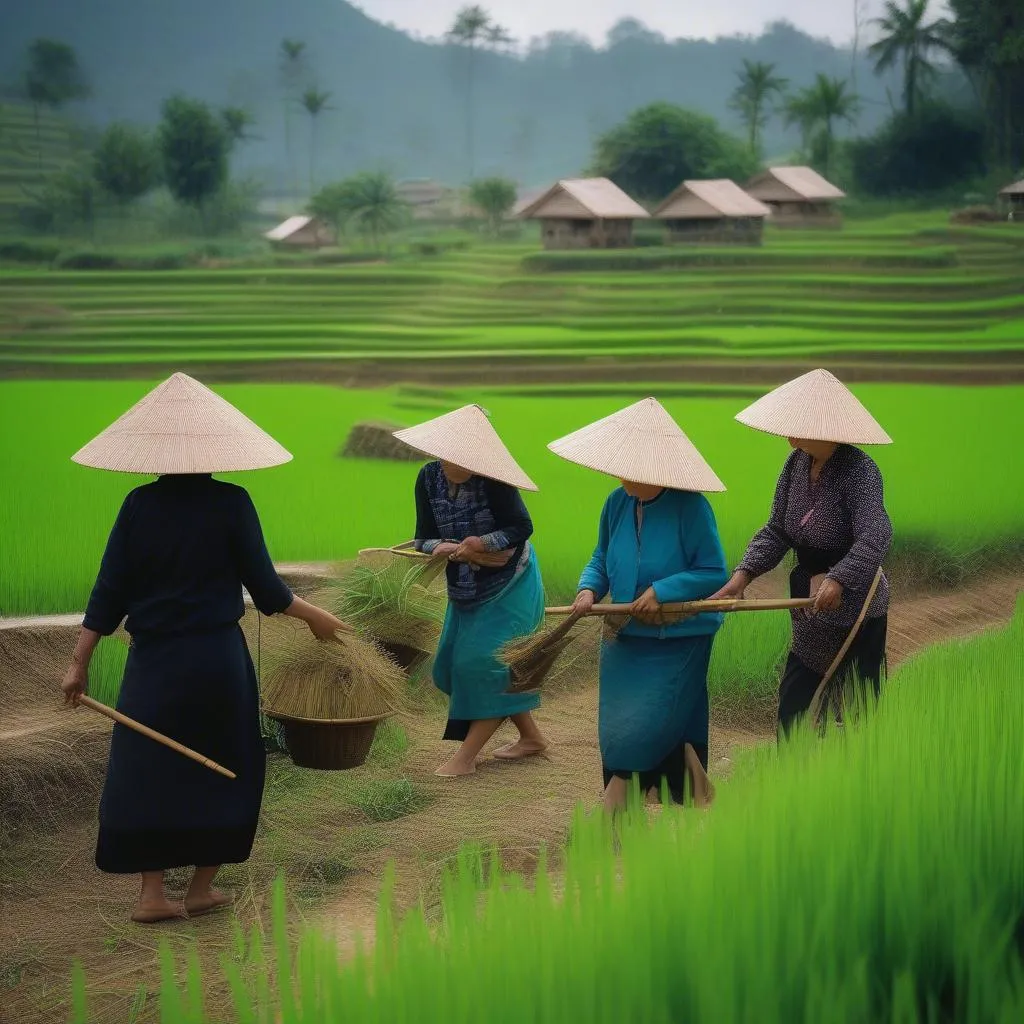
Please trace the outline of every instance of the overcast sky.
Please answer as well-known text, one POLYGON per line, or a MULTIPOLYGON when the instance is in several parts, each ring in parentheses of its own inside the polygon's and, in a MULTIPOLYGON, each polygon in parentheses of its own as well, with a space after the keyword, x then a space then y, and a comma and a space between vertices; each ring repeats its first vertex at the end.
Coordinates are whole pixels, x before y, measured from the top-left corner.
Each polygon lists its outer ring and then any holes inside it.
MULTIPOLYGON (((521 42, 554 30, 570 30, 586 35, 597 43, 602 42, 608 29, 623 17, 635 17, 668 37, 711 37, 734 34, 758 34, 765 23, 785 18, 815 37, 827 37, 837 43, 847 43, 853 36, 855 2, 865 10, 868 18, 876 17, 885 0, 482 0, 482 5, 521 42)), ((357 6, 374 18, 426 36, 441 37, 451 24, 454 14, 467 0, 354 0, 357 6)), ((933 0, 938 15, 940 0, 933 0)))

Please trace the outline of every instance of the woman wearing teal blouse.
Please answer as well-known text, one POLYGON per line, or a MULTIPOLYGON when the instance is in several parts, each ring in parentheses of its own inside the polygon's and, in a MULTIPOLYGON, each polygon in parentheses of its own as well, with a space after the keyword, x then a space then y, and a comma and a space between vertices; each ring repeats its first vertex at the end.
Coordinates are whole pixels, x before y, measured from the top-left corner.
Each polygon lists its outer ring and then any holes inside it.
POLYGON ((604 807, 612 812, 625 804, 631 777, 638 774, 641 792, 660 789, 664 779, 673 801, 683 803, 687 773, 685 747, 690 744, 706 772, 708 760, 709 709, 707 679, 713 639, 722 623, 721 614, 701 614, 667 624, 656 622, 661 604, 703 599, 719 589, 729 577, 712 507, 701 492, 726 489, 689 440, 656 399, 649 398, 549 445, 562 458, 618 478, 622 484, 607 498, 601 515, 597 546, 580 579, 575 607, 584 611, 608 595, 613 603, 631 604, 631 617, 614 638, 602 641, 600 665, 599 736, 604 780, 604 807))

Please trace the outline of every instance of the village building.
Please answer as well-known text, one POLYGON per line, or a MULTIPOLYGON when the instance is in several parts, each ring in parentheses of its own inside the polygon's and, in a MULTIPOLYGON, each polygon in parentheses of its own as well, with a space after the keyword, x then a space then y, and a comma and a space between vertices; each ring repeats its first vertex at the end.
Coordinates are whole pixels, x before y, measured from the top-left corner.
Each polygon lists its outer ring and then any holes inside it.
POLYGON ((518 218, 540 221, 543 246, 548 249, 619 248, 633 246, 633 220, 649 218, 649 213, 611 181, 605 178, 560 180, 538 197, 516 209, 515 214, 518 218))
POLYGON ((332 227, 321 219, 309 216, 299 215, 287 219, 276 227, 265 233, 264 237, 275 247, 312 249, 335 245, 337 240, 336 233, 332 227))
POLYGON ((396 183, 395 190, 398 198, 410 208, 415 219, 431 219, 446 213, 451 213, 452 198, 450 189, 430 179, 410 179, 396 183))
POLYGON ((762 240, 765 220, 771 213, 769 207, 749 195, 730 179, 684 181, 654 212, 653 216, 665 224, 667 242, 759 245, 762 240))
POLYGON ((841 216, 835 205, 836 201, 844 198, 846 194, 809 167, 773 167, 756 176, 745 185, 745 190, 749 195, 770 207, 772 212, 771 222, 781 227, 838 227, 841 223, 841 216))
POLYGON ((1002 205, 1013 220, 1024 224, 1024 179, 1001 190, 999 194, 1002 205))

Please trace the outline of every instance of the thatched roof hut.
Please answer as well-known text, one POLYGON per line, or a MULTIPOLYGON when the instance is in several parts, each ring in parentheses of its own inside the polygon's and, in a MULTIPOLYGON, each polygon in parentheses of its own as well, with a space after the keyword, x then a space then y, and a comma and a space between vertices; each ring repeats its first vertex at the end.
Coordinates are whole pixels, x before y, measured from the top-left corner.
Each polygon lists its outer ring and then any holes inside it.
POLYGON ((772 222, 781 226, 810 227, 823 227, 838 226, 842 220, 834 204, 845 197, 845 193, 809 167, 771 167, 745 184, 745 191, 751 196, 769 206, 772 211, 772 222))
POLYGON ((301 215, 291 217, 263 235, 274 247, 304 248, 315 248, 336 244, 336 232, 324 221, 315 217, 301 215))
POLYGON ((654 210, 654 217, 665 223, 669 242, 703 242, 733 244, 760 244, 765 220, 771 213, 769 207, 749 195, 730 179, 684 181, 654 210))
POLYGON ((1007 207, 1015 220, 1019 219, 1024 223, 1024 179, 1008 186, 1000 191, 999 195, 1005 207, 1007 207))
POLYGON ((549 249, 610 248, 631 246, 633 220, 650 218, 647 211, 607 178, 560 180, 539 196, 519 206, 514 213, 519 218, 541 221, 544 246, 549 249))

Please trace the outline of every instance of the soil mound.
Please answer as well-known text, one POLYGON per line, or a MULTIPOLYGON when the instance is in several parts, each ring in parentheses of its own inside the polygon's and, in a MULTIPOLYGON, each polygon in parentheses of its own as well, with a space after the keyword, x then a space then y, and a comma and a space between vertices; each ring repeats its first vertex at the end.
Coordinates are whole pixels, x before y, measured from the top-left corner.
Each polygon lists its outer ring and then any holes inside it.
POLYGON ((383 421, 369 421, 355 424, 352 429, 340 453, 343 457, 377 459, 408 462, 420 462, 425 460, 423 456, 393 436, 394 431, 402 429, 402 425, 383 421))

